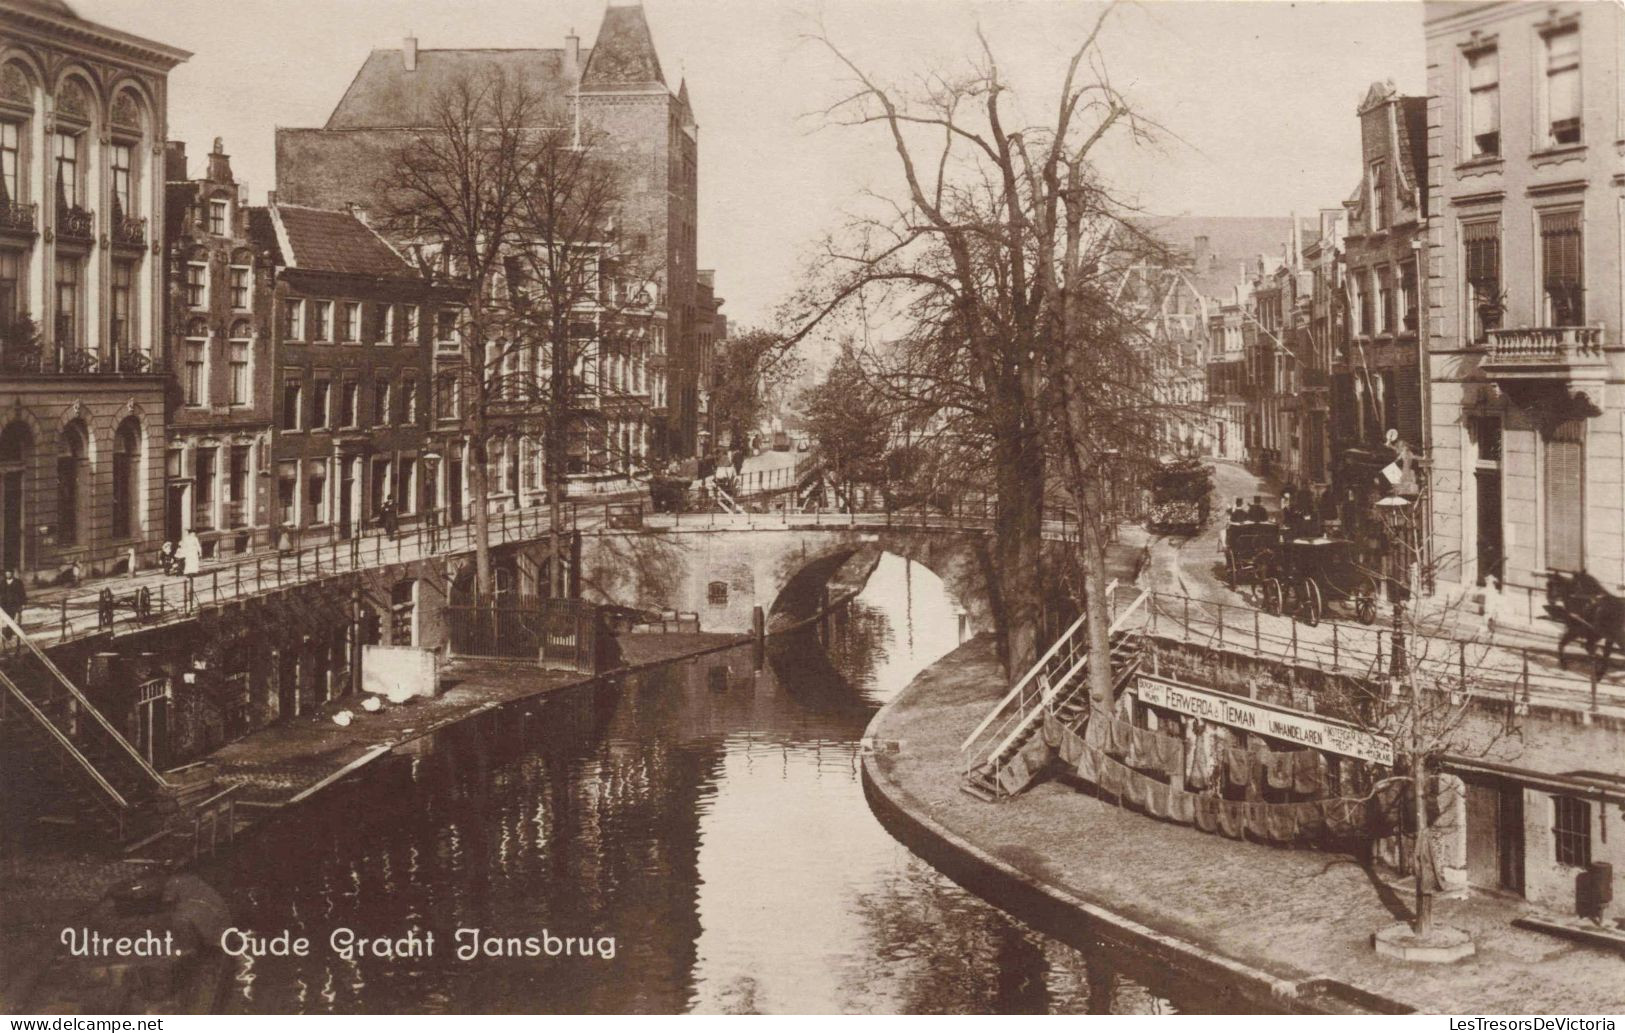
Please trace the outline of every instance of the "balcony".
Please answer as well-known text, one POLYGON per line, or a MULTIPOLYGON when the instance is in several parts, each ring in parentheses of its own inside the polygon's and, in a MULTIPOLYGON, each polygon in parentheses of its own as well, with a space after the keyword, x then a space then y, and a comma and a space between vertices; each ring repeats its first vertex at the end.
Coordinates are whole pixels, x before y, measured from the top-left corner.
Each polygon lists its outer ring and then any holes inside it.
POLYGON ((115 220, 112 229, 112 242, 116 245, 135 247, 145 247, 147 240, 147 221, 145 217, 135 216, 124 216, 115 220))
POLYGON ((56 218, 56 231, 59 239, 88 242, 92 240, 94 231, 94 214, 81 207, 63 204, 58 206, 56 218))
POLYGON ((1488 330, 1481 368, 1486 377, 1504 382, 1602 380, 1607 372, 1607 361, 1603 349, 1603 327, 1526 327, 1514 329, 1488 330))
POLYGON ((104 355, 78 348, 58 349, 36 345, 8 344, 0 348, 0 372, 16 375, 67 375, 71 376, 156 374, 163 371, 162 364, 146 353, 131 348, 104 355))
POLYGON ((33 236, 37 231, 37 204, 0 200, 0 232, 33 236))

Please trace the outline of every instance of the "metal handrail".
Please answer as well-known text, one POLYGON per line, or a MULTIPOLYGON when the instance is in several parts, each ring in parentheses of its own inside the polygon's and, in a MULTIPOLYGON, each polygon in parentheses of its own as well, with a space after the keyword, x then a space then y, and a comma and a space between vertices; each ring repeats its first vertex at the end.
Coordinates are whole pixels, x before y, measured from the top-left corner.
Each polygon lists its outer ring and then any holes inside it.
POLYGON ((94 764, 27 696, 4 671, 0 668, 0 681, 11 694, 58 743, 112 801, 119 809, 130 810, 130 804, 118 790, 105 778, 94 764))
POLYGON ((33 642, 18 624, 5 611, 0 611, 0 624, 18 637, 92 719, 137 765, 140 771, 150 778, 157 788, 166 790, 171 787, 168 782, 105 717, 101 712, 60 670, 33 642))

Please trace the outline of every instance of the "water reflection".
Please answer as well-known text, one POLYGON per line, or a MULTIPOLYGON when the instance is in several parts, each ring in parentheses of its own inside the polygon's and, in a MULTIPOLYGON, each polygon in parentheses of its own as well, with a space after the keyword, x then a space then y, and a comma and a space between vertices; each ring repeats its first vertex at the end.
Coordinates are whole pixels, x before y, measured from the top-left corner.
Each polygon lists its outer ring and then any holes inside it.
POLYGON ((375 774, 268 829, 236 857, 222 881, 234 888, 240 923, 270 935, 285 928, 312 941, 311 956, 243 959, 227 1007, 249 1012, 614 1012, 1016 1012, 1167 1008, 1164 1002, 1067 947, 1021 926, 945 879, 893 840, 869 813, 860 785, 858 740, 876 705, 959 642, 958 609, 934 574, 888 555, 858 599, 826 622, 771 643, 766 670, 753 670, 750 649, 732 650, 649 672, 625 683, 492 712, 399 751, 375 774), (616 937, 615 958, 456 958, 452 935, 460 927, 506 936, 616 937), (370 936, 399 936, 415 928, 437 934, 434 957, 338 958, 326 946, 332 930, 343 926, 370 936))

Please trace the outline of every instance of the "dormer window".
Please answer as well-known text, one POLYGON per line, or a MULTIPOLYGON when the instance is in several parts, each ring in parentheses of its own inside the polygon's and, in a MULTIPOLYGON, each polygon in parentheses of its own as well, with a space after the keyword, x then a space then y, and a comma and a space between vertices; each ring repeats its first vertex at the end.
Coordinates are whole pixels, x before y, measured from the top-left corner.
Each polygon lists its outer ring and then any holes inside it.
POLYGON ((1578 26, 1572 24, 1544 35, 1546 70, 1544 91, 1548 128, 1548 145, 1563 146, 1578 144, 1582 141, 1579 32, 1578 26))

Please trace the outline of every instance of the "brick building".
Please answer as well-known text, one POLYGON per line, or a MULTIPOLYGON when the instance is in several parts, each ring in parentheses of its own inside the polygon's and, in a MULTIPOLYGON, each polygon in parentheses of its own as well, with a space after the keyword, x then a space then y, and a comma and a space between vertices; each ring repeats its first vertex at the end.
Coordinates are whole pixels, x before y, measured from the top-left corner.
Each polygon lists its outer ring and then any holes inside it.
POLYGON ((274 265, 273 419, 271 527, 278 543, 298 545, 348 538, 376 525, 385 500, 393 497, 403 526, 410 526, 430 511, 461 506, 461 488, 439 468, 446 455, 439 438, 431 434, 433 405, 450 403, 433 399, 433 351, 454 348, 460 289, 432 285, 356 213, 276 203, 249 210, 251 237, 274 265))
POLYGON ((277 190, 285 202, 333 207, 374 200, 381 163, 421 125, 429 99, 458 78, 496 73, 511 77, 548 103, 561 125, 574 122, 582 134, 600 140, 620 175, 622 225, 617 230, 632 251, 640 255, 655 288, 650 336, 663 356, 664 398, 652 391, 635 421, 620 413, 603 413, 604 426, 616 425, 625 440, 640 436, 655 452, 681 457, 694 454, 699 423, 696 276, 698 128, 683 83, 674 94, 667 85, 642 6, 607 6, 594 47, 584 48, 573 34, 557 49, 420 49, 416 39, 407 39, 400 50, 373 50, 323 127, 277 130, 277 190))
POLYGON ((1617 4, 1428 4, 1426 22, 1430 96, 1427 114, 1430 189, 1437 199, 1428 237, 1432 537, 1442 558, 1441 590, 1470 593, 1493 577, 1503 582, 1503 612, 1511 618, 1539 618, 1547 570, 1587 571, 1613 592, 1625 585, 1625 357, 1620 337, 1625 299, 1620 270, 1625 217, 1625 188, 1616 141, 1625 135, 1625 102, 1620 95, 1620 55, 1625 52, 1625 18, 1617 4))
POLYGON ((216 139, 201 178, 189 178, 185 143, 169 142, 166 154, 167 195, 164 252, 171 276, 167 293, 168 365, 175 373, 169 408, 165 524, 165 536, 177 542, 185 531, 197 531, 206 557, 244 552, 269 544, 270 488, 274 372, 272 287, 275 270, 268 253, 256 247, 248 232, 249 213, 220 140, 216 139))
POLYGON ((167 124, 167 76, 188 53, 79 18, 62 0, 0 0, 0 369, 0 564, 27 572, 31 580, 52 580, 69 570, 87 577, 150 561, 162 537, 165 392, 162 334, 164 272, 157 235, 166 211, 161 151, 167 124))

